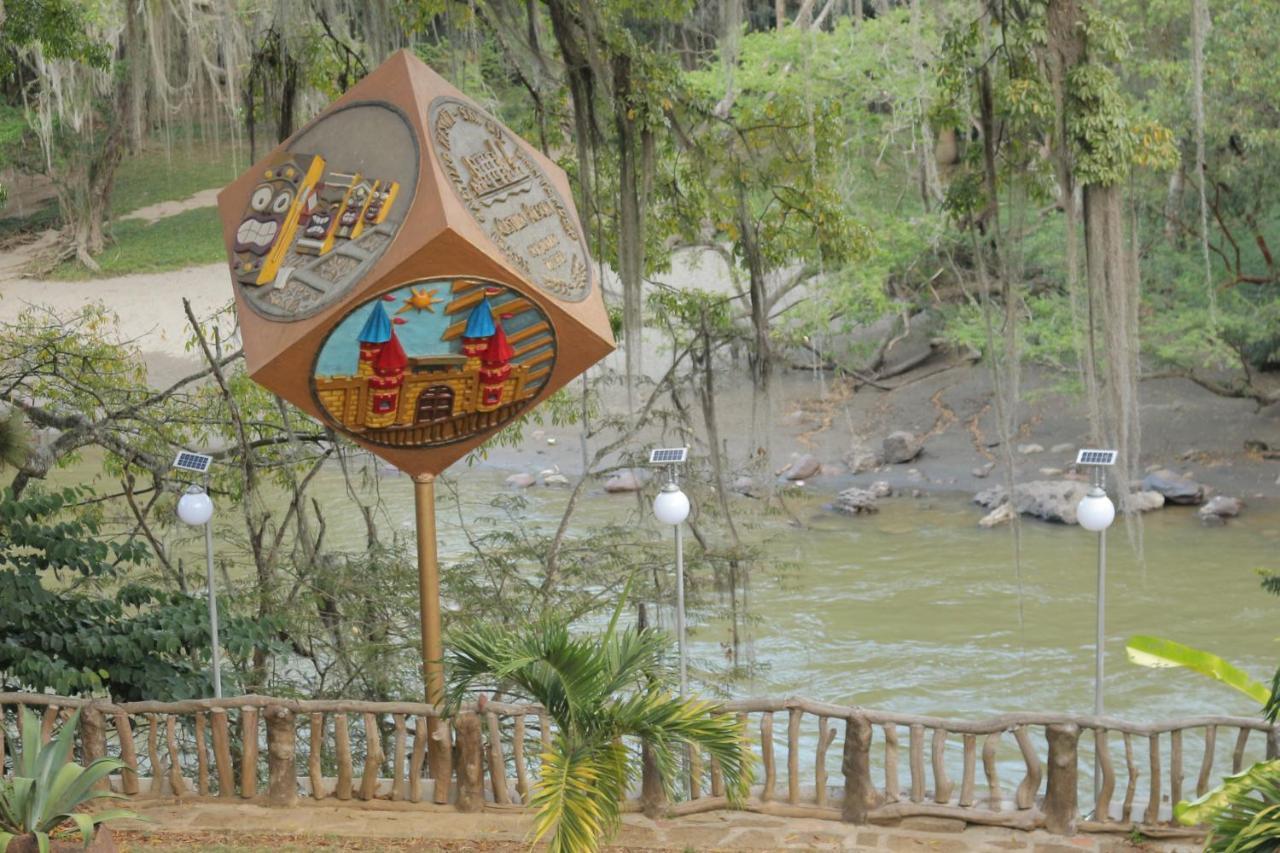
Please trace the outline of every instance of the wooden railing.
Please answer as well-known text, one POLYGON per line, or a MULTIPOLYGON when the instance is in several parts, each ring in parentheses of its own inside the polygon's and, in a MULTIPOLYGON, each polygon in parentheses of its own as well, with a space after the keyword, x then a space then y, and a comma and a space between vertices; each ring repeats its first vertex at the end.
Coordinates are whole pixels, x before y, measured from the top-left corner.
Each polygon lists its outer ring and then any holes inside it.
MULTIPOLYGON (((1041 827, 1058 834, 1139 830, 1154 837, 1188 833, 1172 822, 1170 803, 1205 792, 1223 774, 1240 770, 1248 760, 1280 756, 1280 728, 1254 718, 1207 716, 1141 725, 1107 717, 1019 713, 974 722, 886 712, 801 699, 728 701, 721 706, 744 721, 758 759, 757 780, 745 807, 759 812, 866 823, 926 815, 1026 830, 1041 827), (1194 787, 1188 784, 1183 752, 1200 754, 1194 787), (1234 733, 1229 762, 1218 753, 1234 733), (833 756, 839 756, 837 774, 828 775, 833 756)), ((15 731, 18 706, 39 711, 46 736, 75 709, 82 709, 79 748, 85 760, 110 753, 133 769, 112 781, 124 794, 259 800, 280 807, 294 804, 299 797, 361 801, 380 799, 453 805, 461 811, 527 807, 554 729, 541 707, 497 702, 467 706, 430 743, 427 722, 438 710, 422 703, 284 699, 254 695, 216 700, 117 703, 35 694, 0 694, 0 727, 15 731), (432 749, 448 749, 453 778, 429 779, 427 758, 432 749)), ((719 766, 692 753, 677 803, 658 803, 652 795, 659 787, 651 777, 628 806, 679 815, 728 807, 719 766)))

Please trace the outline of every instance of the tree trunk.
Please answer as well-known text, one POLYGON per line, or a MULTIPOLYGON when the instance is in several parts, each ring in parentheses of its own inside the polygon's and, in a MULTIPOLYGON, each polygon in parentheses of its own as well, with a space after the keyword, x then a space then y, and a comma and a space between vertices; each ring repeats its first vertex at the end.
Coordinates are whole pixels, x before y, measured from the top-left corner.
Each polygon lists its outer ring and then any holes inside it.
POLYGON ((618 136, 619 178, 619 192, 618 273, 623 287, 623 315, 626 382, 629 411, 634 411, 634 381, 641 371, 644 244, 638 163, 637 127, 631 111, 631 59, 626 53, 620 53, 613 58, 615 124, 618 136))
POLYGON ((772 364, 769 334, 768 302, 764 267, 755 224, 748 211, 744 187, 739 186, 737 190, 737 215, 743 253, 747 264, 749 279, 749 294, 751 317, 754 333, 754 351, 751 365, 753 382, 757 390, 764 390, 768 387, 772 364))
POLYGON ((299 61, 286 55, 281 59, 284 70, 281 95, 278 131, 278 142, 284 142, 294 133, 295 108, 298 86, 299 61))

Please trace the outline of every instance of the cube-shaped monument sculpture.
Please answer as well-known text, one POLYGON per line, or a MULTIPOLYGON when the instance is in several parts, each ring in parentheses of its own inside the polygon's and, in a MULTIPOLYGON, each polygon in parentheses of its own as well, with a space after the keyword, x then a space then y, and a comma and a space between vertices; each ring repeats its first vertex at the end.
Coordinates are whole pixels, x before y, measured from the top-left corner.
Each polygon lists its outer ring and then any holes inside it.
POLYGON ((218 198, 248 370, 253 379, 410 474, 438 473, 611 351, 615 343, 564 172, 406 51, 402 50, 222 191, 218 198))

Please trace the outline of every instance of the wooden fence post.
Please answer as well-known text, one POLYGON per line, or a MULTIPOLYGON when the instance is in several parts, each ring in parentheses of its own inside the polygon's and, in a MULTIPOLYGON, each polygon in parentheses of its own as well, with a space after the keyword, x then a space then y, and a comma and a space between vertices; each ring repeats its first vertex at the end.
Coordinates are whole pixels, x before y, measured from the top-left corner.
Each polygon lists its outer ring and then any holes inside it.
POLYGON ((1079 726, 1069 724, 1051 724, 1046 727, 1046 738, 1048 742, 1047 790, 1043 805, 1046 829, 1053 834, 1068 836, 1075 834, 1078 815, 1078 754, 1079 726))
POLYGON ((242 754, 241 777, 241 798, 252 799, 257 796, 257 766, 259 750, 258 735, 258 708, 247 706, 241 709, 241 742, 242 754))
POLYGON ((480 719, 475 713, 463 713, 456 718, 458 750, 458 788, 456 804, 460 812, 480 812, 484 807, 484 775, 483 764, 484 758, 480 719))
POLYGON ((846 721, 846 727, 842 767, 844 779, 844 797, 842 807, 842 820, 856 824, 867 824, 868 811, 874 801, 870 769, 871 724, 864 716, 850 716, 846 721))
POLYGON ((222 798, 235 797, 235 776, 231 748, 228 716, 225 708, 212 708, 210 714, 211 735, 215 764, 219 787, 218 796, 222 798))
POLYGON ((267 734, 268 782, 268 804, 274 806, 293 806, 297 799, 296 736, 294 713, 286 708, 279 706, 268 706, 265 713, 267 734))
MULTIPOLYGON (((106 756, 106 739, 105 722, 102 712, 92 704, 88 704, 83 707, 80 718, 84 765, 87 766, 95 760, 106 756)), ((109 790, 110 785, 109 780, 104 778, 94 785, 95 790, 109 790)))
POLYGON ((139 791, 137 753, 128 714, 122 712, 118 712, 113 715, 114 726, 120 743, 120 757, 127 767, 121 770, 122 792, 127 795, 136 795, 139 791))

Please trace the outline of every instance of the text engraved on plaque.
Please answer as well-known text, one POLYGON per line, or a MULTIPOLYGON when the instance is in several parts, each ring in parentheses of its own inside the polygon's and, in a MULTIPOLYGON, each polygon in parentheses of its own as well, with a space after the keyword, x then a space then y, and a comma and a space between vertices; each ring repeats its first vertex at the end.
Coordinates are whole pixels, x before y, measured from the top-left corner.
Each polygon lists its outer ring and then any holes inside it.
POLYGON ((576 220, 546 175, 503 125, 471 105, 453 98, 442 97, 435 100, 429 110, 432 145, 449 182, 472 216, 513 265, 543 290, 562 300, 576 302, 586 298, 591 289, 587 257, 576 220))

